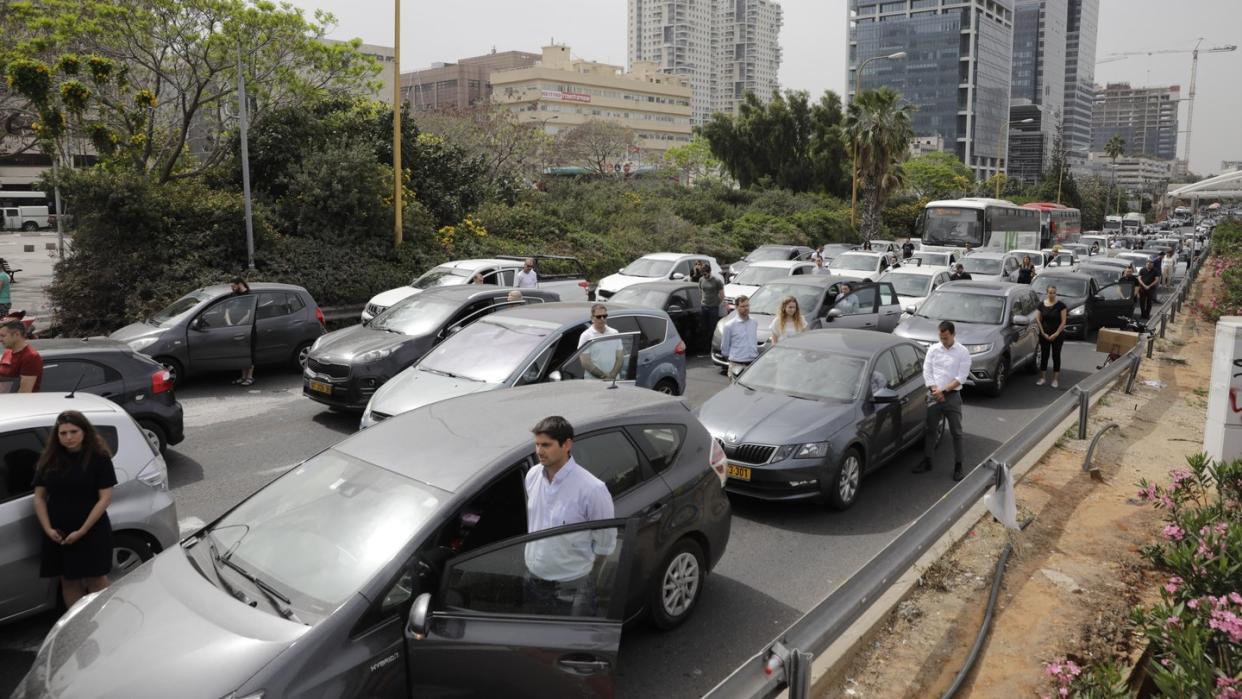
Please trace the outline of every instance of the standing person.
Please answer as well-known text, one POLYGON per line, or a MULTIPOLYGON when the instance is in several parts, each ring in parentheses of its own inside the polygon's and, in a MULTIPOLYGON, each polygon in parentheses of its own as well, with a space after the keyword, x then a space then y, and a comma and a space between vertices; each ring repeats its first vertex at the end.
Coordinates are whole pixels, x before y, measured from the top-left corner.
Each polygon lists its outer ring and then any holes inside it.
POLYGON ((12 280, 10 275, 0 267, 0 319, 8 315, 11 309, 11 290, 12 280))
POLYGON ((538 284, 538 274, 534 271, 535 262, 533 258, 525 258, 523 269, 516 274, 516 287, 520 289, 523 288, 537 288, 538 284))
POLYGON ((957 263, 954 272, 949 276, 950 281, 963 280, 971 280, 972 278, 971 274, 965 271, 962 263, 957 263))
MULTIPOLYGON (((526 472, 525 481, 528 533, 591 521, 608 520, 614 517, 613 499, 605 484, 575 461, 572 455, 574 432, 572 425, 562 416, 550 416, 539 421, 532 430, 538 464, 526 472)), ((613 553, 615 546, 615 530, 598 530, 573 533, 528 543, 524 553, 528 574, 525 580, 525 592, 528 599, 548 609, 575 616, 594 616, 596 598, 593 571, 598 560, 613 553)))
MULTIPOLYGON (((248 322, 251 330, 250 345, 250 364, 247 368, 243 369, 240 377, 231 383, 245 387, 254 385, 254 359, 257 340, 257 323, 248 322)), ((243 296, 251 293, 248 283, 239 276, 233 278, 231 282, 232 293, 236 296, 243 296)), ((237 325, 246 324, 250 319, 246 317, 238 319, 233 319, 227 308, 225 314, 226 322, 230 325, 237 325)), ((248 309, 247 314, 251 313, 248 309)))
POLYGON ((1093 256, 1098 255, 1100 251, 1098 242, 1092 242, 1091 246, 1088 252, 1089 256, 1093 256))
POLYGON ((0 341, 5 349, 0 358, 0 379, 9 379, 0 386, 0 392, 25 393, 34 393, 40 390, 43 371, 43 360, 34 347, 30 345, 26 337, 26 328, 21 320, 11 320, 0 325, 0 341))
POLYGON ((1029 255, 1024 255, 1021 265, 1018 271, 1017 283, 1022 284, 1031 284, 1035 276, 1035 271, 1032 260, 1029 255))
POLYGON ((863 243, 862 250, 865 251, 872 251, 872 247, 871 242, 868 240, 863 243))
POLYGON ((919 473, 931 471, 939 423, 942 418, 947 418, 952 439, 955 459, 953 478, 957 482, 963 478, 962 413, 961 388, 970 372, 971 360, 968 350, 955 340, 955 325, 950 321, 942 321, 939 325, 940 343, 931 345, 924 360, 923 377, 929 392, 929 398, 924 439, 924 458, 912 472, 919 473))
MULTIPOLYGON (((580 355, 585 377, 611 380, 618 376, 623 366, 624 345, 619 341, 596 342, 586 353, 580 355)), ((578 348, 582 347, 592 339, 610 335, 618 335, 619 331, 607 325, 608 311, 604 304, 596 303, 591 306, 591 324, 579 337, 578 348)))
POLYGON ((834 305, 834 309, 840 311, 841 315, 852 315, 859 313, 859 305, 857 297, 851 294, 851 286, 847 283, 842 283, 839 288, 834 305))
POLYGON ((84 595, 105 589, 108 585, 107 575, 112 569, 113 547, 110 523, 107 512, 117 480, 109 449, 90 422, 79 411, 62 412, 55 421, 53 432, 37 464, 34 480, 34 510, 44 533, 40 569, 40 577, 59 577, 66 607, 71 607, 84 595))
POLYGON ((1176 258, 1171 250, 1166 250, 1164 255, 1161 260, 1161 270, 1162 284, 1167 285, 1172 283, 1176 266, 1176 258))
POLYGON ((914 255, 915 247, 908 235, 902 245, 902 260, 908 259, 914 255))
POLYGON ((475 272, 468 283, 474 285, 481 285, 485 283, 484 277, 480 272, 475 272))
POLYGON ((736 317, 726 323, 722 330, 721 354, 727 359, 728 365, 727 371, 731 380, 735 381, 738 375, 758 357, 757 322, 749 316, 750 305, 749 296, 741 295, 736 300, 736 317))
POLYGON ((1160 278, 1160 273, 1155 267, 1153 260, 1148 259, 1138 275, 1139 282, 1138 286, 1139 300, 1142 320, 1150 319, 1151 307, 1156 295, 1156 291, 1160 278))
POLYGON ((1055 286, 1048 286, 1046 292, 1046 297, 1038 307, 1039 319, 1038 329, 1040 334, 1040 363, 1039 368, 1040 376, 1035 385, 1044 385, 1050 352, 1053 363, 1053 372, 1051 376, 1051 386, 1057 389, 1061 364, 1061 353, 1064 340, 1064 332, 1068 319, 1068 307, 1057 298, 1057 290, 1055 286))
POLYGON ((784 339, 805 331, 807 325, 803 316, 800 311, 799 303, 795 297, 791 295, 783 298, 781 304, 779 312, 770 325, 771 341, 773 345, 784 339))
POLYGON ((822 255, 816 258, 815 263, 815 267, 812 274, 817 275, 825 275, 830 274, 829 268, 825 266, 822 255))
POLYGON ((720 317, 720 307, 723 297, 724 284, 722 280, 712 274, 709 265, 699 261, 700 269, 700 276, 698 280, 698 285, 701 295, 701 304, 700 315, 702 350, 704 355, 709 354, 711 350, 712 339, 715 328, 720 317))
POLYGON ((823 251, 824 245, 820 244, 814 251, 811 256, 812 261, 822 262, 823 258, 823 251))

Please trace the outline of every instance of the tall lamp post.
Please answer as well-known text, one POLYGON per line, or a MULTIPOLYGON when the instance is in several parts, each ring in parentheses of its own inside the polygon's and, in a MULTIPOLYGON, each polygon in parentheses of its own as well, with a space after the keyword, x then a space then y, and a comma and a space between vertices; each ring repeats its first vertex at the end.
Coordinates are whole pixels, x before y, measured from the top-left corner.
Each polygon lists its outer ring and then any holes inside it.
MULTIPOLYGON (((852 187, 851 210, 851 225, 856 228, 857 224, 856 215, 858 180, 858 145, 855 141, 852 145, 852 187)), ((881 56, 874 56, 863 61, 859 66, 856 73, 856 88, 853 99, 858 99, 861 93, 861 79, 865 68, 871 61, 883 59, 890 60, 900 60, 907 57, 907 53, 903 50, 892 54, 881 56)))
POLYGON ((394 0, 394 71, 395 75, 393 97, 393 158, 394 180, 394 247, 400 247, 403 242, 403 220, 402 209, 403 177, 401 147, 401 114, 402 102, 400 72, 400 0, 394 0))
POLYGON ((1007 168, 1009 163, 1006 134, 1008 128, 1015 125, 1031 123, 1035 122, 1034 118, 1029 117, 1021 120, 1009 121, 1003 123, 998 139, 1002 145, 1001 146, 1002 156, 1005 160, 1005 171, 998 171, 995 192, 995 196, 998 200, 1001 195, 1001 189, 1002 181, 1007 178, 1007 168))

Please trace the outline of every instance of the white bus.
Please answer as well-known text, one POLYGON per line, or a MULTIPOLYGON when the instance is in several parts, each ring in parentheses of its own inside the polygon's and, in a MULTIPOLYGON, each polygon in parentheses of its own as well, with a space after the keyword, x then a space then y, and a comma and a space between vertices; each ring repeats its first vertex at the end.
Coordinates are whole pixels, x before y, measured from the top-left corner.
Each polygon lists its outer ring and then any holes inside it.
POLYGON ((1131 235, 1137 235, 1141 233, 1142 229, 1146 222, 1145 216, 1141 213, 1126 213, 1122 219, 1122 229, 1124 234, 1131 235))
POLYGON ((928 203, 919 217, 916 228, 921 237, 924 249, 952 250, 961 251, 968 246, 975 250, 987 249, 1005 251, 1016 249, 1041 249, 1045 247, 1041 234, 1041 216, 1039 210, 1020 207, 1006 200, 982 198, 966 198, 957 200, 942 200, 928 203))
POLYGON ((41 192, 0 190, 0 229, 32 231, 50 227, 51 206, 47 194, 41 192))
POLYGON ((1117 215, 1106 215, 1104 225, 1102 231, 1104 234, 1112 236, 1117 236, 1122 234, 1122 217, 1117 215))

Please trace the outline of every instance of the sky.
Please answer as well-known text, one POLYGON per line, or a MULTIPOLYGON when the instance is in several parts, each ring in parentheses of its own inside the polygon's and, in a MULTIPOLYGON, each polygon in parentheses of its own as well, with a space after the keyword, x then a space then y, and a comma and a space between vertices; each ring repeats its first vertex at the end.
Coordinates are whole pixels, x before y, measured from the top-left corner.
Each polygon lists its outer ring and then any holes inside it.
MULTIPOLYGON (((627 0, 406 0, 402 4, 402 71, 406 71, 498 50, 537 51, 549 42, 568 44, 578 58, 625 65, 627 0)), ((1191 49, 1202 36, 1204 48, 1238 41, 1239 0, 1101 0, 1097 60, 1118 52, 1191 49)), ((785 18, 780 38, 784 55, 779 77, 783 88, 806 90, 816 95, 827 89, 844 92, 846 50, 846 0, 781 0, 785 18)), ((1200 54, 1191 159, 1191 170, 1204 175, 1219 172, 1221 160, 1242 160, 1242 93, 1235 78, 1242 74, 1242 52, 1200 54)), ((368 44, 393 45, 393 0, 291 0, 292 4, 309 12, 319 8, 337 16, 329 37, 339 39, 359 38, 368 44)), ((1183 97, 1188 96, 1192 57, 1188 53, 1134 56, 1097 65, 1096 82, 1128 82, 1134 85, 1181 85, 1183 97)), ((1179 127, 1186 129, 1187 104, 1183 103, 1179 127)), ((1179 157, 1184 151, 1184 133, 1179 136, 1179 157)))

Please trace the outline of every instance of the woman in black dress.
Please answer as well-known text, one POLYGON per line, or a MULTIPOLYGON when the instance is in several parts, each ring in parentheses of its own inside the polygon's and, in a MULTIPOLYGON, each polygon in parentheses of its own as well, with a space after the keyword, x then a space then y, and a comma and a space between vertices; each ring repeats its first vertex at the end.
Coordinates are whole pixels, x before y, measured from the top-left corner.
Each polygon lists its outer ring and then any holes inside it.
MULTIPOLYGON (((250 316, 249 310, 241 319, 235 319, 229 316, 230 311, 226 310, 226 320, 232 325, 249 325, 251 330, 250 345, 250 365, 242 370, 241 376, 232 382, 233 384, 248 387, 254 384, 254 359, 256 354, 257 334, 257 325, 250 316)), ((231 282, 232 293, 236 296, 248 295, 252 292, 247 282, 242 277, 234 277, 231 282)))
POLYGON ((1045 382, 1045 376, 1050 352, 1053 360, 1053 372, 1051 378, 1051 386, 1057 389, 1061 362, 1061 351, 1064 340, 1064 331, 1067 323, 1068 311, 1067 306, 1057 298, 1056 286, 1048 286, 1046 293, 1046 297, 1038 308, 1039 319, 1038 328, 1040 335, 1040 376, 1036 383, 1042 386, 1045 382))
POLYGON ((1035 275, 1035 270, 1030 256, 1026 255, 1023 259, 1017 275, 1017 283, 1024 284, 1031 284, 1035 275))
POLYGON ((71 607, 85 594, 100 591, 108 586, 107 575, 112 567, 113 547, 110 523, 106 510, 111 501, 113 488, 117 481, 109 449, 90 422, 78 411, 65 411, 57 417, 52 436, 38 462, 33 485, 35 510, 44 533, 40 571, 41 577, 60 577, 66 607, 71 607))

